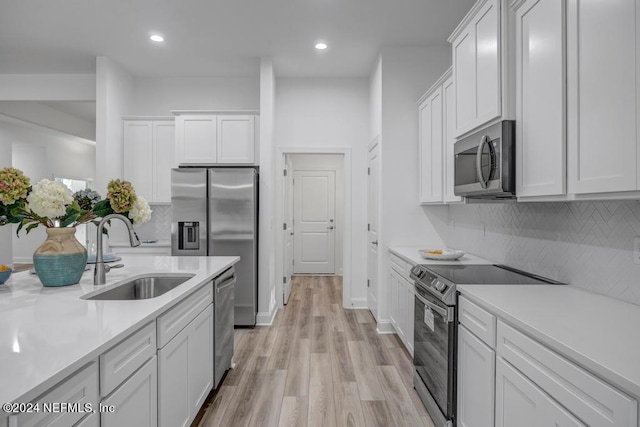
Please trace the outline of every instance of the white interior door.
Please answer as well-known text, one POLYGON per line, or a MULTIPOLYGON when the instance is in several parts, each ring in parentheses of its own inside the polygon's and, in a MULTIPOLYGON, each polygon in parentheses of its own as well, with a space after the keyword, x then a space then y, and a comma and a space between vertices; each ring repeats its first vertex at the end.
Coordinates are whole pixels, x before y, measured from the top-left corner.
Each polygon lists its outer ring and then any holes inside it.
POLYGON ((326 274, 335 274, 335 171, 329 170, 315 170, 311 171, 297 170, 294 174, 294 272, 305 274, 313 273, 326 274))
POLYGON ((293 217, 293 175, 291 158, 287 157, 285 161, 284 193, 284 216, 285 220, 283 228, 284 256, 284 266, 283 270, 284 274, 283 281, 284 282, 283 303, 287 304, 290 296, 291 288, 291 278, 293 271, 293 254, 294 240, 293 217))
POLYGON ((378 197, 379 175, 379 145, 376 139, 369 147, 368 160, 368 245, 367 277, 368 295, 367 301, 370 310, 377 321, 378 309, 378 210, 378 197))

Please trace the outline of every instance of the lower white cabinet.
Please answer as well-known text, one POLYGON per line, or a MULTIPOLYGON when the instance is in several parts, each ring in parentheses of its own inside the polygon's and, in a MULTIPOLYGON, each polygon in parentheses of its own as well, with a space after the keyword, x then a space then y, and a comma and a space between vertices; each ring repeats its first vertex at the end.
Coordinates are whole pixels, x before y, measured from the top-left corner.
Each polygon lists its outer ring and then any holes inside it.
POLYGON ((78 371, 35 400, 34 403, 40 404, 40 410, 36 412, 24 412, 9 416, 8 427, 51 426, 70 426, 80 422, 90 421, 91 414, 88 409, 98 410, 98 363, 92 362, 78 371), (60 405, 66 405, 67 410, 63 409, 60 405))
POLYGON ((156 426, 158 421, 157 400, 157 360, 154 356, 134 374, 122 384, 109 396, 101 402, 100 415, 101 427, 108 427, 133 426, 142 427, 147 426, 152 427, 156 426))
POLYGON ((390 321, 400 339, 412 356, 414 348, 414 313, 415 309, 414 305, 415 293, 412 282, 409 276, 411 265, 403 261, 391 253, 391 266, 389 278, 390 303, 389 312, 390 321))
POLYGON ((461 427, 489 427, 494 425, 495 368, 495 351, 488 346, 462 325, 459 325, 458 336, 458 343, 457 420, 457 424, 461 427))
POLYGON ((497 362, 496 391, 496 427, 503 427, 518 426, 525 427, 582 427, 587 426, 575 417, 551 398, 502 358, 498 358, 497 362))
POLYGON ((163 347, 158 352, 158 401, 159 405, 158 416, 158 425, 167 427, 188 426, 196 415, 213 386, 213 334, 214 328, 213 305, 210 305, 203 311, 163 347))

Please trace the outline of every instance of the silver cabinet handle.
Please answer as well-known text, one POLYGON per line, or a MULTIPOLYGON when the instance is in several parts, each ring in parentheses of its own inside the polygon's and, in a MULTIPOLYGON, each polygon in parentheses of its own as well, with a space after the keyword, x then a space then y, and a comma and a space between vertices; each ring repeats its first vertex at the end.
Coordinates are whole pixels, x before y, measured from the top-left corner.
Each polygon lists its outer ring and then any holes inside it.
POLYGON ((334 226, 328 226, 327 229, 332 230, 334 229, 334 226))
POLYGON ((378 246, 378 241, 376 240, 377 241, 372 241, 371 243, 376 246, 378 246))

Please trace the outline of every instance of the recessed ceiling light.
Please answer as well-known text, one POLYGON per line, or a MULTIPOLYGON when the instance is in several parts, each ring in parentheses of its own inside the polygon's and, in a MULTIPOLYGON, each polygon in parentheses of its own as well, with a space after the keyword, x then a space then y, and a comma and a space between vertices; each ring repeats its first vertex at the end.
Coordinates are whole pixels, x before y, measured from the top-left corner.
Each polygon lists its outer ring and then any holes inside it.
POLYGON ((323 42, 320 42, 315 45, 315 48, 319 50, 324 50, 328 48, 327 44, 323 42))
POLYGON ((149 37, 151 41, 158 42, 162 42, 164 41, 164 37, 158 34, 153 34, 149 37))

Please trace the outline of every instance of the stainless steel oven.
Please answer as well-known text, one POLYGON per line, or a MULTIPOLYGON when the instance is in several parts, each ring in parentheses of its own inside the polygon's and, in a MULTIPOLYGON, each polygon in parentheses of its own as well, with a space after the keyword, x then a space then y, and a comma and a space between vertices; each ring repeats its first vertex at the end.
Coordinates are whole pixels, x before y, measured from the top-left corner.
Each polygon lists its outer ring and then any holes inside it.
POLYGON ((510 199, 515 197, 515 121, 504 120, 458 141, 454 145, 454 193, 459 196, 464 196, 468 198, 495 199, 510 199))
POLYGON ((456 328, 455 309, 444 304, 426 290, 416 285, 414 324, 414 363, 415 369, 414 386, 436 426, 446 426, 454 417, 456 405, 455 387, 449 386, 456 383, 455 351, 456 347, 456 328))
POLYGON ((485 284, 502 285, 512 285, 559 284, 558 282, 501 265, 466 265, 459 263, 447 265, 418 265, 412 268, 411 277, 415 282, 414 347, 414 387, 436 427, 456 427, 457 341, 457 285, 481 285, 485 284))

